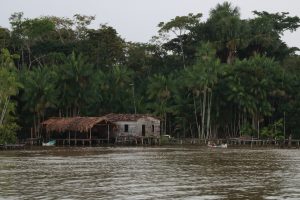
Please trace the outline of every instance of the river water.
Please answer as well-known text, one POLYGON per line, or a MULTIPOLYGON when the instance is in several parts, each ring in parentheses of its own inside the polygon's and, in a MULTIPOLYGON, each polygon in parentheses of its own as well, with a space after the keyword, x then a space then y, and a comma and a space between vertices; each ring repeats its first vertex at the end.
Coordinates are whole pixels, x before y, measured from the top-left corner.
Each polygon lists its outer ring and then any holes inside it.
POLYGON ((225 149, 193 148, 179 147, 163 148, 119 147, 117 148, 60 148, 33 150, 11 151, 0 151, 0 199, 134 199, 247 199, 300 199, 300 150, 285 150, 275 149, 271 150, 225 149))

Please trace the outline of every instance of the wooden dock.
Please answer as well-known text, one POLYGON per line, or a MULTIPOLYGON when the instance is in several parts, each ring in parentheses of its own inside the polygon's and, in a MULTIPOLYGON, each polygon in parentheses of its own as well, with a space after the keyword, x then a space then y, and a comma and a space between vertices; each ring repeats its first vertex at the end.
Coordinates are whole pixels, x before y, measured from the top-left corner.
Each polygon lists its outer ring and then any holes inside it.
POLYGON ((284 140, 276 140, 248 139, 231 138, 227 139, 211 139, 209 140, 194 138, 174 139, 173 137, 173 139, 166 143, 166 144, 170 144, 191 145, 200 145, 205 146, 209 143, 207 142, 212 142, 217 145, 224 144, 228 144, 229 147, 242 147, 259 148, 263 147, 278 148, 300 148, 300 140, 293 139, 291 140, 288 139, 284 140))
POLYGON ((134 136, 120 136, 115 138, 115 144, 124 145, 155 145, 159 145, 160 143, 160 138, 156 137, 152 137, 138 136, 140 137, 134 136))
POLYGON ((0 150, 15 150, 24 149, 26 144, 0 144, 0 150))
MULTIPOLYGON (((98 146, 110 144, 111 145, 192 145, 207 146, 209 142, 213 143, 217 145, 226 144, 230 147, 234 147, 238 148, 240 147, 255 148, 300 148, 300 139, 291 139, 281 140, 267 139, 245 138, 239 138, 217 139, 213 139, 205 140, 207 139, 189 138, 175 138, 171 137, 166 139, 166 138, 138 136, 119 136, 115 138, 101 138, 103 139, 95 138, 88 138, 86 139, 74 138, 56 139, 56 146, 98 146)), ((30 138, 26 140, 26 144, 31 145, 41 146, 42 140, 38 138, 30 138)), ((16 149, 21 148, 25 145, 0 145, 0 149, 16 149)))
POLYGON ((109 144, 108 139, 56 139, 56 145, 61 146, 92 146, 96 145, 109 144))

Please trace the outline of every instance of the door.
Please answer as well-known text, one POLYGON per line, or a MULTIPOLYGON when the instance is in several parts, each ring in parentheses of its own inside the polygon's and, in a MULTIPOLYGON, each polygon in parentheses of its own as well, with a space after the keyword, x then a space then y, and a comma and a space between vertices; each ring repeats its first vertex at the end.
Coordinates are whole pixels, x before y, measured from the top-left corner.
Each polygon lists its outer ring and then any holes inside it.
POLYGON ((142 125, 142 136, 145 136, 145 125, 142 125))

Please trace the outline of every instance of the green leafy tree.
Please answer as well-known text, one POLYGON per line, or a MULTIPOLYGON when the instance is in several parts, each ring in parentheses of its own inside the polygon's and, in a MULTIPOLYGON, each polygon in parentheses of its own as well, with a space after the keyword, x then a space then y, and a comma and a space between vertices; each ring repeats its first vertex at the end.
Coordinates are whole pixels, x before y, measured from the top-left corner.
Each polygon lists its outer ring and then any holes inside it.
POLYGON ((84 55, 88 56, 95 64, 97 69, 100 69, 107 72, 110 67, 124 63, 125 58, 124 54, 125 48, 125 42, 121 38, 113 27, 105 25, 101 25, 99 29, 91 29, 87 30, 87 37, 85 41, 81 44, 79 50, 84 53, 84 55))
POLYGON ((202 139, 211 137, 211 115, 213 95, 214 88, 218 80, 218 74, 220 73, 220 69, 221 65, 219 60, 215 58, 215 52, 209 43, 199 46, 198 58, 195 64, 191 68, 186 70, 184 80, 185 78, 187 88, 191 91, 191 94, 193 99, 195 120, 196 122, 198 133, 198 139, 203 138, 202 139))
MULTIPOLYGON (((266 117, 271 116, 275 108, 271 100, 271 96, 278 87, 276 81, 276 77, 282 73, 278 64, 272 59, 262 56, 256 56, 248 60, 237 61, 233 67, 228 68, 227 74, 224 78, 222 86, 226 87, 222 89, 226 96, 222 98, 227 100, 226 105, 233 105, 231 110, 234 124, 233 127, 235 133, 242 128, 245 124, 250 123, 252 124, 252 128, 258 132, 258 138, 259 136, 259 130, 261 121, 266 117)), ((228 112, 225 108, 224 112, 228 112)))
POLYGON ((0 56, 0 86, 1 84, 0 91, 0 144, 7 143, 14 143, 16 140, 16 132, 19 128, 16 122, 16 103, 13 99, 18 93, 19 89, 21 85, 18 79, 16 68, 14 66, 12 57, 7 49, 2 49, 0 56))
POLYGON ((257 16, 249 21, 251 32, 249 44, 245 50, 245 54, 251 55, 256 54, 266 55, 270 57, 274 57, 277 60, 281 61, 289 55, 295 52, 296 48, 289 48, 281 39, 281 37, 285 31, 295 31, 300 25, 300 18, 296 16, 294 17, 288 16, 289 13, 285 12, 279 13, 269 13, 265 11, 262 12, 254 11, 252 12, 257 16))
POLYGON ((171 106, 170 105, 170 101, 173 96, 173 94, 175 90, 175 86, 174 81, 172 76, 165 76, 157 74, 153 75, 155 76, 149 78, 149 82, 147 90, 149 101, 150 99, 152 103, 149 104, 149 108, 154 111, 155 114, 159 116, 163 120, 164 124, 163 132, 166 134, 167 118, 167 114, 172 112, 173 111, 171 106))
POLYGON ((8 29, 0 27, 0 49, 9 48, 9 47, 11 44, 11 40, 10 31, 8 29))
POLYGON ((248 43, 250 31, 249 26, 247 21, 240 18, 240 12, 238 7, 233 7, 231 3, 225 2, 223 4, 219 4, 214 8, 210 11, 210 15, 206 22, 206 23, 200 25, 197 31, 198 33, 198 38, 202 40, 204 39, 213 43, 216 48, 218 57, 224 62, 226 62, 229 64, 233 63, 234 59, 238 54, 240 49, 246 47, 248 43))
POLYGON ((32 122, 33 122, 34 131, 37 137, 40 137, 40 123, 44 118, 50 108, 56 108, 57 104, 57 92, 55 86, 57 74, 50 67, 46 67, 40 68, 37 67, 31 70, 23 70, 21 75, 21 79, 23 86, 22 100, 24 104, 23 110, 33 116, 32 122))
POLYGON ((135 86, 133 82, 133 71, 130 69, 124 66, 114 66, 111 70, 106 76, 104 84, 102 84, 102 88, 104 88, 104 97, 105 103, 103 104, 107 105, 106 109, 109 109, 105 111, 108 112, 129 112, 134 113, 134 106, 130 106, 130 105, 134 105, 134 101, 136 100, 137 96, 133 96, 132 92, 135 86))
POLYGON ((158 25, 159 29, 159 33, 167 33, 172 32, 177 38, 179 42, 178 45, 180 49, 180 52, 182 59, 183 66, 185 69, 186 65, 184 47, 184 36, 194 27, 198 24, 199 24, 199 21, 202 16, 201 12, 195 15, 191 13, 186 16, 176 16, 173 20, 172 18, 169 22, 163 23, 165 22, 160 22, 158 25))
POLYGON ((87 62, 86 58, 82 54, 76 55, 74 52, 66 58, 64 65, 56 66, 56 71, 58 76, 57 81, 56 87, 58 92, 58 97, 60 100, 58 106, 60 115, 67 116, 76 116, 84 114, 88 111, 89 104, 93 104, 96 100, 97 96, 97 81, 98 73, 94 70, 93 65, 87 62))
POLYGON ((32 47, 38 43, 43 41, 49 39, 49 33, 54 32, 55 25, 52 21, 45 17, 30 19, 23 19, 23 13, 15 13, 10 17, 10 21, 12 28, 12 39, 14 47, 21 51, 21 65, 24 65, 26 61, 26 63, 29 68, 33 65, 33 63, 40 59, 34 55, 34 52, 32 52, 32 47))

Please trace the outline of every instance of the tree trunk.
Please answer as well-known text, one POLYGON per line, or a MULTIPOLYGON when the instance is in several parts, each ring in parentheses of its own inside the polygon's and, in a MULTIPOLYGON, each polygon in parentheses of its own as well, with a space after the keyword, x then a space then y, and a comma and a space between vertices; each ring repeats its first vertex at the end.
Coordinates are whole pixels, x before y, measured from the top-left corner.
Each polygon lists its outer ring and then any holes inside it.
POLYGON ((28 62, 29 60, 28 68, 30 69, 32 64, 31 57, 31 52, 30 45, 27 45, 28 55, 28 62))
POLYGON ((194 110, 194 112, 196 124, 198 133, 198 135, 199 141, 201 138, 200 125, 199 125, 197 113, 197 108, 195 100, 195 97, 193 93, 194 110))
POLYGON ((181 37, 180 38, 180 46, 182 57, 182 58, 184 69, 186 68, 185 61, 184 52, 183 47, 183 43, 181 37))
POLYGON ((186 130, 185 121, 183 119, 183 138, 186 138, 186 130))
POLYGON ((201 129, 202 127, 201 133, 202 139, 205 138, 205 133, 204 135, 205 127, 205 122, 206 106, 207 90, 205 86, 204 91, 203 97, 202 108, 202 125, 201 129))
POLYGON ((2 111, 0 121, 0 125, 2 125, 3 124, 5 115, 7 111, 7 109, 10 99, 11 98, 7 97, 5 103, 4 102, 4 107, 2 111))
POLYGON ((40 125, 41 121, 40 114, 37 114, 37 135, 39 139, 40 137, 40 125))
POLYGON ((190 122, 189 126, 190 124, 189 129, 190 127, 191 137, 194 138, 194 136, 192 128, 192 124, 190 122))
POLYGON ((164 125, 164 134, 166 134, 166 130, 167 120, 167 113, 165 111, 164 118, 165 118, 164 125))
POLYGON ((206 139, 210 139, 208 138, 211 137, 210 126, 210 119, 211 109, 212 97, 212 93, 211 91, 208 95, 208 99, 207 112, 207 125, 206 127, 207 135, 206 139))
POLYGON ((183 67, 185 70, 185 61, 184 54, 183 50, 182 41, 180 42, 180 46, 182 57, 183 67))
POLYGON ((257 122, 257 126, 258 130, 257 128, 258 134, 258 140, 260 137, 260 123, 258 118, 257 122))
POLYGON ((59 36, 59 38, 62 44, 64 45, 65 43, 62 36, 60 31, 59 30, 58 28, 57 32, 59 36))
POLYGON ((34 128, 34 137, 36 137, 37 133, 36 120, 36 113, 34 113, 33 117, 34 117, 33 121, 34 120, 33 124, 34 128))

